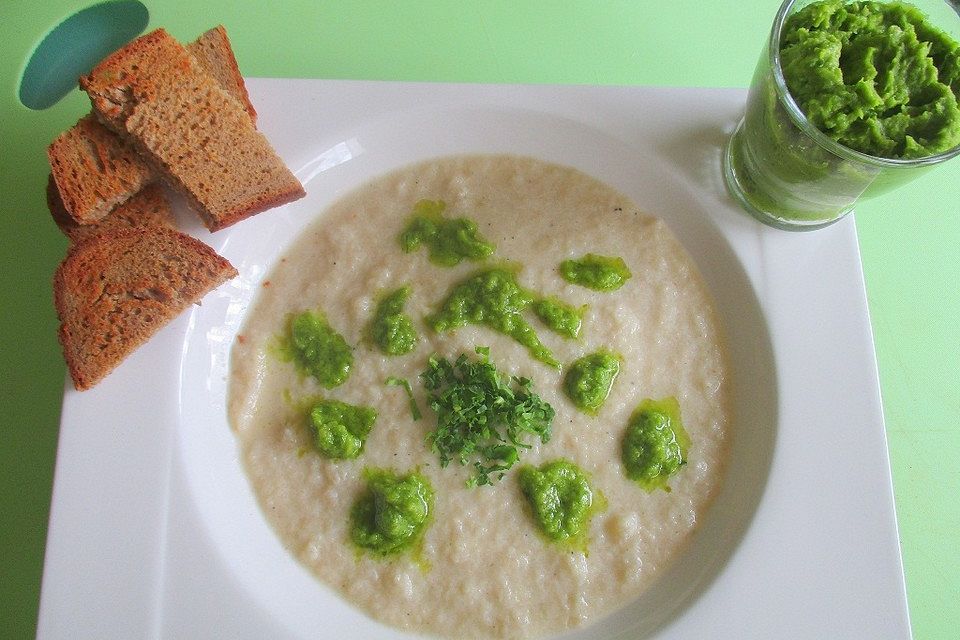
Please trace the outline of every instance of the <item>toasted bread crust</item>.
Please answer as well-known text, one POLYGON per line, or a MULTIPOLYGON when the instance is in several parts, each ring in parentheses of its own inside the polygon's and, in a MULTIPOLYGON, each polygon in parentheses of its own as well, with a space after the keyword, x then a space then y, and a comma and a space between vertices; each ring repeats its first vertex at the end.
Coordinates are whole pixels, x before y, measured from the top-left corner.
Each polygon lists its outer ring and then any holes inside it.
MULTIPOLYGON (((48 157, 64 211, 78 224, 92 224, 104 218, 110 211, 119 206, 145 186, 158 178, 157 170, 112 130, 108 129, 91 114, 62 134, 48 148, 48 157)), ((207 31, 186 47, 201 67, 242 104, 255 124, 256 115, 225 30, 221 25, 207 31)))
POLYGON ((161 226, 175 229, 175 220, 168 200, 161 186, 157 183, 148 184, 135 195, 116 207, 106 216, 94 224, 78 224, 68 213, 63 205, 59 192, 51 174, 47 189, 47 202, 52 218, 62 233, 67 236, 72 244, 107 230, 143 226, 161 226))
POLYGON ((85 239, 71 247, 54 276, 54 301, 60 323, 59 338, 71 377, 77 390, 85 390, 93 386, 161 328, 208 292, 238 274, 233 266, 203 243, 178 231, 161 227, 138 227, 104 232, 85 239))
POLYGON ((87 75, 79 78, 80 88, 86 92, 90 98, 94 111, 103 123, 121 135, 126 133, 123 123, 140 101, 144 100, 157 91, 155 80, 150 75, 161 69, 167 72, 178 67, 184 71, 190 68, 189 57, 184 55, 185 49, 163 29, 159 29, 139 37, 107 56, 87 75))
POLYGON ((161 28, 136 40, 109 56, 81 80, 81 86, 90 96, 93 107, 101 121, 127 139, 163 173, 166 181, 185 195, 194 206, 209 229, 218 230, 254 214, 305 195, 302 186, 276 154, 264 136, 256 130, 242 104, 216 83, 180 44, 161 28))
POLYGON ((125 144, 112 132, 99 123, 91 114, 76 122, 75 126, 58 136, 48 148, 47 153, 53 179, 61 196, 65 211, 79 224, 91 224, 104 217, 114 208, 156 178, 154 170, 142 160, 131 146, 125 144))
POLYGON ((240 102, 248 114, 252 122, 256 125, 257 115, 256 110, 250 101, 248 93, 231 45, 225 29, 221 24, 201 34, 198 39, 187 45, 187 49, 200 65, 206 73, 215 79, 221 87, 227 91, 240 102))

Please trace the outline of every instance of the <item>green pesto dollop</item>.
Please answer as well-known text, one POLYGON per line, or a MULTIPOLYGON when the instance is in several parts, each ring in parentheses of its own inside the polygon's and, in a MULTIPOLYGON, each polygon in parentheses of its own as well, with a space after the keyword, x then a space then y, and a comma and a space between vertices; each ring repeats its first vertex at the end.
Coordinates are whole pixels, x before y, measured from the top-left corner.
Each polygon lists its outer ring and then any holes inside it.
POLYGON ((430 262, 442 266, 454 266, 465 260, 477 261, 486 258, 495 251, 494 245, 487 241, 479 234, 476 223, 466 218, 447 219, 441 215, 447 205, 442 201, 420 200, 415 205, 412 215, 399 238, 400 244, 405 253, 415 252, 422 244, 428 246, 430 262))
POLYGON ((411 318, 404 311, 404 307, 412 289, 408 286, 403 286, 385 296, 379 301, 372 319, 368 327, 368 334, 371 341, 386 355, 402 355, 411 352, 415 347, 418 337, 411 318))
POLYGON ((314 448, 324 457, 334 459, 351 459, 359 456, 377 417, 377 411, 370 407, 356 406, 333 400, 322 400, 310 408, 308 424, 314 448))
POLYGON ((567 338, 574 339, 580 336, 584 313, 586 309, 585 305, 578 308, 568 304, 555 297, 536 300, 533 304, 533 311, 542 322, 550 329, 556 333, 567 338))
POLYGON ((309 311, 304 311, 291 319, 286 344, 283 350, 293 361, 299 371, 316 379, 318 383, 327 388, 332 388, 341 384, 348 378, 353 362, 352 350, 343 337, 332 328, 322 314, 309 311))
POLYGON ((568 369, 564 378, 564 391, 573 403, 582 411, 594 416, 602 406, 609 394, 615 379, 620 369, 620 356, 608 351, 602 350, 585 356, 576 360, 568 369))
POLYGON ((532 357, 551 366, 559 367, 559 363, 553 356, 549 349, 543 345, 532 326, 523 318, 522 313, 533 302, 533 296, 519 285, 514 274, 505 268, 492 268, 475 274, 456 284, 438 310, 427 317, 427 323, 437 332, 449 331, 471 324, 483 325, 512 338, 525 347, 532 357))
POLYGON ((539 469, 529 465, 521 467, 518 474, 518 480, 521 490, 528 500, 535 523, 542 534, 552 541, 561 542, 582 538, 585 534, 587 525, 594 512, 594 494, 589 484, 586 474, 575 464, 567 460, 559 459, 542 465, 539 469))
POLYGON ((781 41, 781 64, 784 77, 791 94, 811 123, 840 144, 872 156, 913 159, 946 151, 960 144, 960 44, 934 26, 920 10, 906 3, 865 1, 822 0, 806 6, 787 19, 781 41))
POLYGON ((669 492, 668 479, 685 463, 690 440, 682 424, 679 404, 675 398, 670 397, 657 401, 649 399, 642 402, 631 416, 622 443, 622 460, 627 477, 641 485, 648 493, 660 487, 669 492))
POLYGON ((350 538, 357 547, 381 556, 394 555, 412 547, 422 535, 426 527, 433 508, 433 491, 428 479, 416 471, 401 476, 392 470, 367 468, 363 474, 367 484, 366 488, 354 504, 350 513, 350 538))
POLYGON ((603 256, 589 253, 579 259, 572 259, 564 260, 560 265, 561 276, 570 283, 575 284, 599 291, 607 292, 616 290, 623 286, 632 275, 622 258, 603 256))

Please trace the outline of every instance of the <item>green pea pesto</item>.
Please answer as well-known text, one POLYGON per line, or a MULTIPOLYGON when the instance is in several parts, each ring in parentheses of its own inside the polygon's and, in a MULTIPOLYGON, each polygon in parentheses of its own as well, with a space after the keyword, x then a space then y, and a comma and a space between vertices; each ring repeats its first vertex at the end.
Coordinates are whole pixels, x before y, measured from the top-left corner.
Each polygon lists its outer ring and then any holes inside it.
POLYGON ((323 387, 332 388, 341 385, 349 376, 353 361, 352 350, 343 337, 330 326, 322 314, 306 311, 294 316, 289 324, 287 340, 281 352, 292 360, 299 371, 316 379, 323 387))
POLYGON ((619 372, 621 356, 608 351, 602 350, 584 356, 575 361, 568 369, 565 375, 563 384, 565 393, 578 409, 590 415, 596 415, 599 411, 609 394, 615 379, 619 372))
POLYGON ((321 400, 310 409, 308 423, 314 448, 324 457, 334 459, 354 459, 362 453, 365 442, 377 418, 377 411, 370 407, 356 406, 333 400, 321 400))
POLYGON ((447 219, 441 215, 447 205, 442 201, 421 200, 416 203, 411 217, 398 239, 404 252, 409 253, 416 251, 422 244, 428 246, 430 262, 442 266, 455 266, 463 260, 479 261, 495 252, 495 246, 481 236, 474 222, 466 218, 447 219))
POLYGON ((403 286, 382 298, 377 305, 373 318, 368 327, 368 335, 371 341, 386 355, 402 355, 411 352, 415 347, 418 337, 411 318, 404 311, 404 307, 412 289, 408 286, 403 286))
POLYGON ((679 404, 675 398, 671 397, 658 401, 645 399, 632 414, 622 442, 622 460, 627 477, 636 482, 649 493, 659 488, 670 491, 667 481, 685 463, 690 442, 689 437, 682 424, 679 404))
POLYGON ((623 286, 632 275, 622 258, 603 256, 589 253, 579 259, 572 259, 564 260, 560 265, 560 272, 563 278, 569 282, 575 284, 598 291, 607 292, 616 290, 623 286))
POLYGON ((433 490, 427 478, 416 471, 401 476, 390 469, 364 469, 363 475, 367 483, 366 488, 354 504, 350 513, 350 539, 359 549, 368 551, 380 556, 396 555, 412 547, 421 537, 426 528, 433 509, 433 490))
POLYGON ((576 308, 555 297, 536 300, 533 304, 533 310, 537 317, 550 329, 561 336, 574 340, 580 336, 584 313, 587 309, 586 305, 576 308))
POLYGON ((426 318, 427 323, 437 332, 449 331, 471 324, 480 324, 511 337, 525 347, 532 357, 553 367, 559 367, 559 363, 553 356, 549 349, 543 345, 532 326, 523 318, 522 313, 533 302, 533 296, 519 285, 514 274, 505 268, 492 268, 475 274, 456 284, 438 310, 426 318))
POLYGON ((840 144, 870 155, 891 158, 917 158, 946 151, 960 144, 960 43, 935 27, 918 8, 901 2, 823 0, 807 5, 788 18, 781 41, 781 67, 789 91, 811 123, 840 144))
POLYGON ((535 523, 542 534, 552 541, 561 542, 583 539, 590 519, 594 512, 594 493, 589 484, 586 474, 575 464, 567 460, 559 459, 542 465, 539 469, 529 465, 521 467, 518 474, 519 485, 530 506, 535 523))

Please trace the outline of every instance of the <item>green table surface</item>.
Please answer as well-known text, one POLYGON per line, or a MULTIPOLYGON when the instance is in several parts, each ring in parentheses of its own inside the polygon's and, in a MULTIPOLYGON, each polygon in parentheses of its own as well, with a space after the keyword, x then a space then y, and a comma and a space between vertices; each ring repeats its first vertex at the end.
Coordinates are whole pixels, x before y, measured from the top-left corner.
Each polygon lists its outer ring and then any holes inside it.
MULTIPOLYGON (((498 83, 539 83, 722 87, 746 87, 778 4, 775 0, 580 1, 484 0, 429 0, 409 2, 312 0, 277 2, 147 0, 151 27, 162 26, 185 41, 218 22, 227 26, 243 73, 250 76, 498 83)), ((880 199, 861 204, 856 217, 880 374, 909 604, 916 639, 956 637, 960 624, 960 436, 960 410, 960 253, 960 161, 955 161, 880 199)), ((2 313, 0 317, 0 415, 3 421, 0 454, 0 638, 31 638, 35 629, 65 370, 58 347, 50 281, 67 245, 50 220, 45 204, 46 144, 89 108, 79 90, 45 111, 32 111, 19 104, 18 85, 27 57, 46 32, 74 12, 94 3, 70 0, 5 0, 0 7, 0 150, 0 181, 3 196, 0 223, 2 313)))

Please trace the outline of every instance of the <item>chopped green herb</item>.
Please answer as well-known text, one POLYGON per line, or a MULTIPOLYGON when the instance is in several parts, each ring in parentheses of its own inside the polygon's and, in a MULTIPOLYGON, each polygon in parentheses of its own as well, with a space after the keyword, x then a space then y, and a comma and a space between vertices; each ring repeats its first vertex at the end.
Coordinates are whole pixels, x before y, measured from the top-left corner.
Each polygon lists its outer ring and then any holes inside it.
POLYGON ((607 292, 616 290, 623 286, 632 275, 621 257, 610 257, 592 254, 587 254, 578 260, 571 259, 565 260, 560 264, 560 271, 563 278, 569 282, 595 290, 607 292))
POLYGON ((505 378, 489 360, 489 349, 478 347, 479 360, 471 361, 462 353, 453 365, 444 358, 431 357, 426 371, 421 374, 421 380, 429 392, 428 405, 437 413, 437 428, 426 437, 432 449, 440 458, 441 466, 446 467, 452 459, 463 465, 473 464, 477 474, 468 481, 469 486, 493 484, 492 474, 497 481, 518 461, 520 449, 531 448, 524 440, 528 434, 539 438, 543 444, 550 440, 554 409, 533 392, 531 380, 521 377, 505 378))
POLYGON ((419 200, 415 205, 412 216, 399 238, 400 244, 405 253, 415 252, 423 243, 429 248, 429 261, 442 266, 455 266, 465 259, 475 261, 484 259, 495 251, 495 246, 487 241, 479 234, 476 223, 466 218, 446 219, 441 215, 447 205, 442 201, 419 200))
POLYGON ((584 305, 578 308, 568 304, 555 297, 549 297, 533 302, 533 311, 547 327, 556 333, 567 338, 574 339, 579 337, 581 331, 583 316, 588 306, 584 305))
POLYGON ((324 457, 335 459, 350 459, 358 457, 362 452, 365 441, 371 430, 377 417, 376 409, 368 407, 356 406, 334 400, 321 400, 311 407, 308 421, 314 447, 324 457))
POLYGON ((281 341, 279 352, 283 360, 292 360, 299 371, 316 379, 318 383, 327 388, 332 388, 341 384, 348 378, 353 360, 352 350, 343 337, 330 326, 323 314, 305 311, 289 319, 287 335, 281 341))
POLYGON ((546 346, 542 344, 532 326, 523 318, 522 313, 533 301, 533 296, 519 285, 514 274, 505 268, 494 268, 479 272, 456 284, 439 309, 425 319, 436 332, 450 331, 469 324, 481 324, 512 338, 527 348, 532 357, 551 366, 559 368, 559 363, 546 346))
POLYGON ((417 339, 417 334, 410 317, 402 311, 411 291, 411 287, 404 286, 389 294, 380 300, 368 328, 369 339, 386 355, 402 355, 408 353, 414 349, 417 339))
POLYGON ((422 537, 433 508, 433 491, 428 479, 417 471, 403 475, 384 469, 365 469, 363 474, 368 486, 354 504, 350 513, 350 539, 360 548, 381 556, 393 555, 408 549, 422 537))
POLYGON ((411 386, 408 380, 392 376, 385 381, 386 386, 402 386, 405 390, 409 400, 410 409, 414 420, 421 420, 422 415, 413 394, 411 386))

